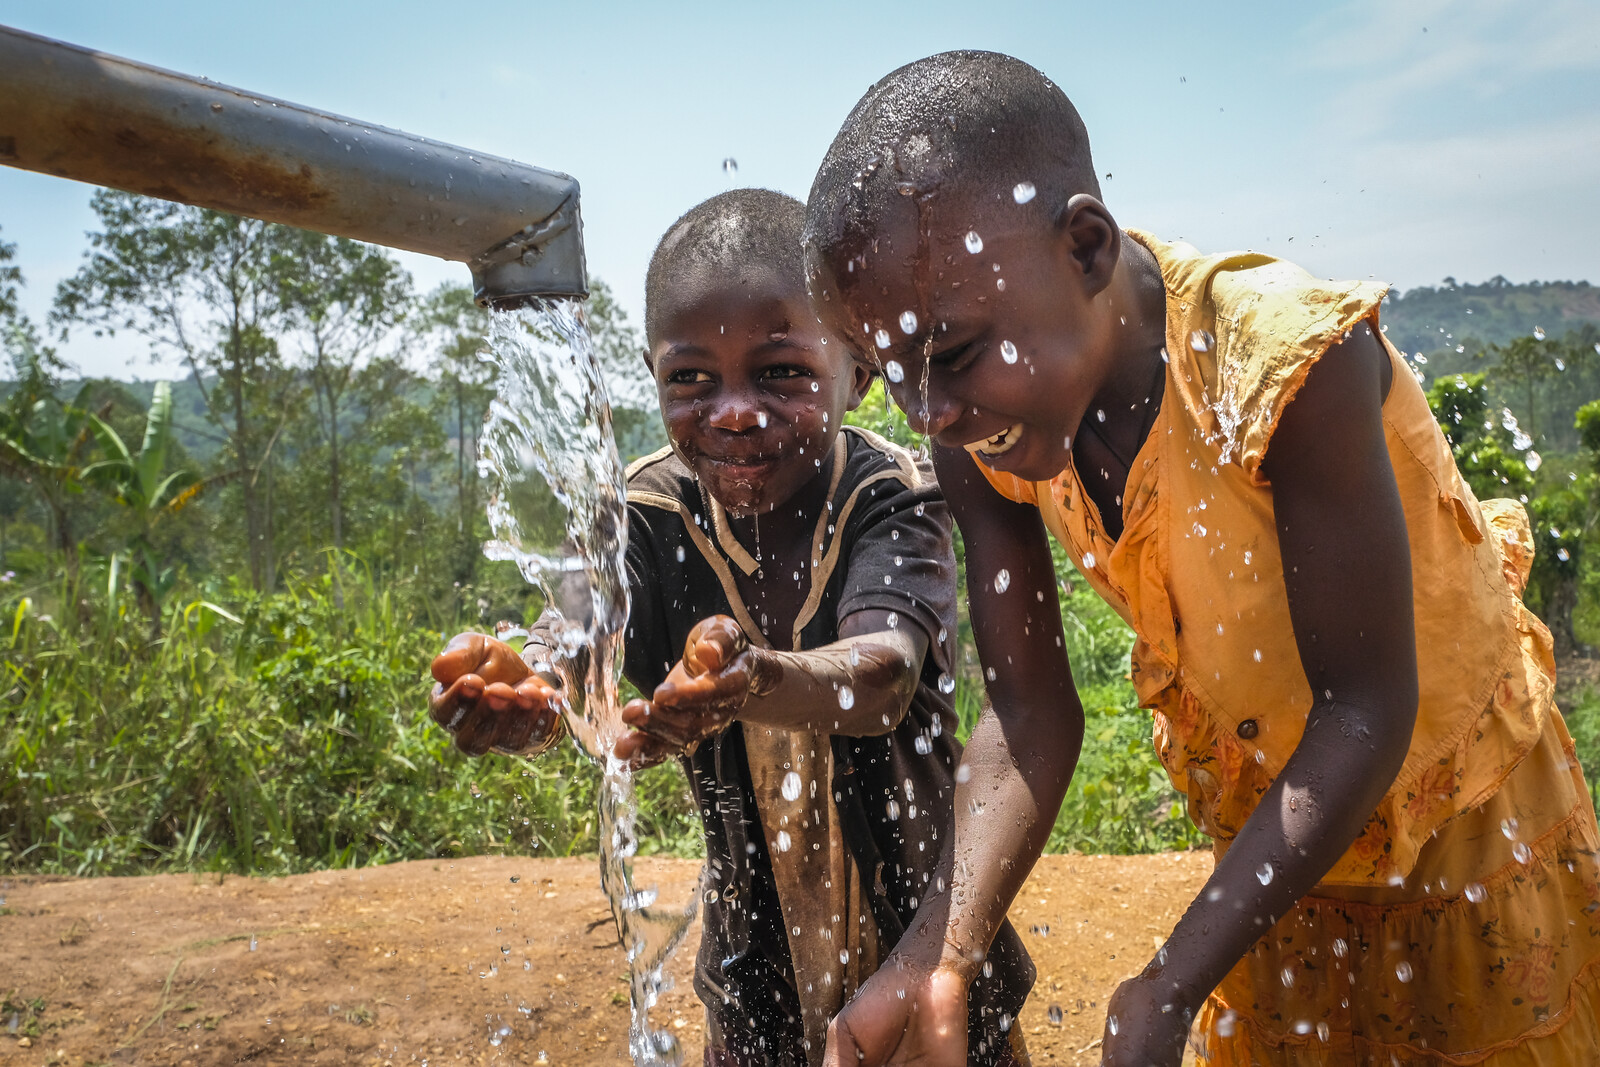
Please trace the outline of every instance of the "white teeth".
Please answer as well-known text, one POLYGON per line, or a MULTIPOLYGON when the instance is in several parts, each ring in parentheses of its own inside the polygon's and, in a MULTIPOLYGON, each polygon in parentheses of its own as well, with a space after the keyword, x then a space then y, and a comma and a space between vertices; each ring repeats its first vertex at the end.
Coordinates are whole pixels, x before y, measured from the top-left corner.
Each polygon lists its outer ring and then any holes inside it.
POLYGON ((1021 422, 980 441, 970 443, 964 446, 969 452, 990 457, 996 457, 1010 450, 1019 438, 1022 428, 1021 422))

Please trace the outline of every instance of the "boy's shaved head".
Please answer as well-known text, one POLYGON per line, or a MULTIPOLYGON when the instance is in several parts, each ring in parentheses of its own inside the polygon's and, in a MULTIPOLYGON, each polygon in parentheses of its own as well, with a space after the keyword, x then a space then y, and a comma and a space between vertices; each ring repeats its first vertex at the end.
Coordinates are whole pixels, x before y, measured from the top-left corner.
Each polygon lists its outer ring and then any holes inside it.
POLYGON ((1074 193, 1100 196, 1085 126, 1068 97, 1038 70, 1013 57, 984 51, 955 51, 936 55, 899 68, 868 90, 849 115, 825 157, 813 185, 807 209, 804 242, 808 255, 827 258, 840 251, 853 256, 898 205, 939 201, 1028 203, 1027 182, 1034 188, 1031 208, 1054 220, 1074 193))
POLYGON ((746 188, 728 191, 706 200, 680 217, 665 233, 654 252, 647 271, 645 323, 647 342, 652 348, 660 338, 660 330, 679 294, 699 292, 712 279, 748 279, 760 273, 791 284, 794 293, 804 293, 801 242, 806 207, 793 197, 771 190, 746 188))

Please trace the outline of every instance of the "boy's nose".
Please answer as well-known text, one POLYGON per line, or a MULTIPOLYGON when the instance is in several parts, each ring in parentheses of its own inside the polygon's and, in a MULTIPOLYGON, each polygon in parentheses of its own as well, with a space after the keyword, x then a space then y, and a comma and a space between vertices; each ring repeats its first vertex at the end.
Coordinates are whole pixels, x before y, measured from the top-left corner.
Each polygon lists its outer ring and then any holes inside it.
POLYGON ((708 421, 713 428, 731 432, 741 432, 759 427, 764 427, 767 421, 762 406, 751 398, 742 394, 722 397, 713 404, 708 421))

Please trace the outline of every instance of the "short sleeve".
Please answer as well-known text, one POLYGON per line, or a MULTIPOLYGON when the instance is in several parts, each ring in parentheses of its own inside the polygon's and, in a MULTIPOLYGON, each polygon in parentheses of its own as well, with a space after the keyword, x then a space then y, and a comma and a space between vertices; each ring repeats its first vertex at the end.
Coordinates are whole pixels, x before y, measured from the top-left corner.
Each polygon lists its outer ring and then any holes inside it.
POLYGON ((1037 493, 1035 483, 1022 480, 1011 474, 994 470, 985 464, 977 455, 969 453, 979 471, 1002 496, 1014 502, 1037 506, 1037 493))
POLYGON ((1373 283, 1320 281, 1292 264, 1276 260, 1238 270, 1219 269, 1211 280, 1211 309, 1214 313, 1215 367, 1206 377, 1214 377, 1216 412, 1225 462, 1237 461, 1257 486, 1267 484, 1259 469, 1283 411, 1303 384, 1311 367, 1355 326, 1368 319, 1377 330, 1377 312, 1387 288, 1373 283))
POLYGON ((658 543, 641 507, 629 505, 628 541, 625 560, 630 594, 630 605, 623 646, 624 675, 641 693, 649 694, 663 681, 682 650, 673 647, 662 595, 661 569, 657 561, 658 543))
POLYGON ((838 621, 855 612, 874 609, 892 611, 924 628, 941 670, 950 669, 949 649, 956 626, 956 577, 951 516, 929 468, 915 488, 894 477, 866 485, 848 521, 843 587, 835 610, 838 621))

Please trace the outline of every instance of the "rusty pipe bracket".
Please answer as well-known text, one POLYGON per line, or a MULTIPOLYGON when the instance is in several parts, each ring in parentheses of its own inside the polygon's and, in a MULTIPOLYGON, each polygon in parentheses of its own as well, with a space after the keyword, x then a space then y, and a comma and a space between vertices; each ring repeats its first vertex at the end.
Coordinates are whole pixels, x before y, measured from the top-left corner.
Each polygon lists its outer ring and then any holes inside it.
POLYGON ((577 181, 561 174, 315 110, 0 26, 0 163, 34 171, 467 263, 473 271, 476 298, 483 304, 513 303, 535 296, 585 296, 587 291, 577 181))

